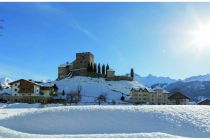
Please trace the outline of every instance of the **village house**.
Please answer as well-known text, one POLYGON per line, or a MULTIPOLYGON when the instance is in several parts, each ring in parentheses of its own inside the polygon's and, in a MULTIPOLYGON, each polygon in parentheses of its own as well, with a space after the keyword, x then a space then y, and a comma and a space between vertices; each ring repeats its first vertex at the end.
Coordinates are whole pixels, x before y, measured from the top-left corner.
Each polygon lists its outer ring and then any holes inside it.
POLYGON ((189 99, 191 99, 180 92, 175 92, 171 94, 168 98, 170 102, 169 103, 173 105, 187 105, 189 103, 189 99))
POLYGON ((149 93, 150 98, 148 99, 150 99, 150 103, 153 104, 158 105, 162 105, 169 104, 169 102, 168 98, 169 92, 158 86, 157 87, 156 86, 150 94, 149 93))
POLYGON ((146 88, 144 89, 141 88, 137 89, 132 89, 131 91, 131 95, 130 102, 137 104, 153 104, 155 105, 168 104, 169 100, 168 99, 168 95, 169 91, 168 93, 167 91, 160 88, 156 88, 152 90, 150 88, 150 90, 146 88))
POLYGON ((129 100, 129 102, 136 104, 144 104, 149 103, 150 99, 149 101, 149 97, 150 91, 149 93, 148 89, 144 88, 145 89, 140 88, 138 89, 132 88, 131 91, 131 96, 129 100))
POLYGON ((210 100, 209 99, 205 99, 205 100, 198 102, 198 105, 210 105, 210 100))
POLYGON ((140 88, 138 89, 131 89, 130 93, 131 95, 129 102, 136 104, 145 104, 162 105, 185 105, 189 103, 189 97, 186 96, 181 93, 177 92, 170 95, 170 93, 158 86, 151 90, 146 88, 144 89, 140 88))
POLYGON ((32 81, 23 79, 19 79, 21 80, 12 81, 14 82, 9 83, 11 87, 11 96, 1 96, 2 100, 4 100, 12 102, 47 102, 51 97, 55 95, 56 89, 56 88, 53 84, 53 86, 42 85, 32 81))
POLYGON ((11 87, 12 92, 11 92, 13 96, 35 96, 39 95, 40 91, 40 89, 41 85, 28 80, 21 79, 19 80, 14 81, 10 83, 9 83, 11 87))
POLYGON ((115 76, 115 70, 114 70, 111 68, 110 67, 107 71, 107 77, 110 78, 111 78, 115 76))

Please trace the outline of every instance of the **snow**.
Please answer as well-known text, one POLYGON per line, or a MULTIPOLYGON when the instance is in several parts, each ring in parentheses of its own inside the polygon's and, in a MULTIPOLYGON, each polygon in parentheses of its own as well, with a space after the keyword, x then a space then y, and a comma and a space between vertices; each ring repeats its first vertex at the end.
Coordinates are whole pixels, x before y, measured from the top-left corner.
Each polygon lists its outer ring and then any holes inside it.
POLYGON ((115 70, 112 68, 110 68, 106 71, 114 72, 115 70))
POLYGON ((66 106, 54 105, 54 107, 38 108, 34 107, 37 105, 26 106, 25 104, 18 104, 8 107, 9 106, 1 103, 0 114, 0 137, 154 137, 210 137, 210 106, 182 105, 183 106, 170 105, 152 105, 132 106, 122 105, 112 106, 108 105, 104 106, 93 105, 85 106, 66 106))
POLYGON ((65 67, 73 64, 68 62, 64 64, 60 64, 59 67, 65 67))
POLYGON ((58 93, 60 96, 64 89, 65 94, 66 93, 73 91, 76 91, 78 86, 81 86, 82 90, 81 93, 82 97, 82 101, 80 102, 94 102, 95 98, 102 94, 106 93, 107 95, 107 99, 110 101, 115 100, 119 102, 123 92, 123 94, 129 94, 131 89, 134 88, 147 88, 136 81, 128 81, 124 80, 118 81, 107 81, 103 78, 93 78, 89 77, 75 76, 77 77, 62 79, 64 80, 55 81, 47 84, 56 84, 56 85, 58 88, 58 93))
POLYGON ((0 84, 4 87, 9 87, 9 83, 13 81, 13 80, 7 77, 2 77, 4 78, 0 78, 0 84))
POLYGON ((187 82, 198 81, 210 81, 210 74, 205 74, 207 75, 202 75, 194 76, 187 78, 183 81, 187 82))
POLYGON ((161 91, 163 93, 167 93, 168 95, 169 92, 158 85, 157 86, 152 89, 152 90, 157 91, 161 91))

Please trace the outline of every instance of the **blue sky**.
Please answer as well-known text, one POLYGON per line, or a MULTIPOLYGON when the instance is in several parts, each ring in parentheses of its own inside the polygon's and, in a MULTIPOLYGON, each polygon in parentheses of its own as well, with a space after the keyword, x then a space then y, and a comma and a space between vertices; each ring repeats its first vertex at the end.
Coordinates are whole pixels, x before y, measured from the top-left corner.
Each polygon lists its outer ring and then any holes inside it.
POLYGON ((180 78, 182 79, 194 75, 207 74, 210 70, 210 61, 208 60, 210 55, 210 41, 208 42, 208 38, 204 41, 200 39, 195 43, 194 41, 203 35, 203 33, 198 32, 200 24, 202 28, 210 22, 210 3, 0 3, 0 19, 4 19, 4 22, 0 22, 5 27, 0 32, 4 36, 0 36, 0 76, 7 76, 16 79, 20 78, 45 79, 50 79, 52 80, 57 78, 57 66, 68 61, 74 61, 76 52, 92 51, 95 57, 95 62, 100 63, 108 64, 117 71, 115 73, 120 75, 130 72, 130 68, 133 67, 135 72, 142 76, 153 74, 159 76, 169 76, 176 79, 180 78), (190 35, 194 30, 197 36, 190 35))

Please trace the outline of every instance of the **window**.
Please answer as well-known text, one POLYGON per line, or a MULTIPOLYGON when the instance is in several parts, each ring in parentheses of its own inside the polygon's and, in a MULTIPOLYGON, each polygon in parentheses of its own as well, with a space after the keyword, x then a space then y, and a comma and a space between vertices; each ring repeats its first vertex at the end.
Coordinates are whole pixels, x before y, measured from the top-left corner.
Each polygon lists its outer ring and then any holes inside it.
POLYGON ((17 84, 14 85, 17 86, 17 84))
POLYGON ((17 89, 13 89, 16 91, 17 91, 17 89))

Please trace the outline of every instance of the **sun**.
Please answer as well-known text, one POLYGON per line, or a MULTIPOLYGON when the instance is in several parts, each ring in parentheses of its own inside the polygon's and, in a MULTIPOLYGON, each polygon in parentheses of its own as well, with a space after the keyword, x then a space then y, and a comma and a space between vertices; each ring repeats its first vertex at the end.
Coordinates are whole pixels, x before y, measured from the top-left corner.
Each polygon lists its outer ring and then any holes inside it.
POLYGON ((194 45, 197 49, 201 50, 208 49, 210 48, 210 23, 206 23, 208 24, 199 24, 199 26, 192 31, 192 37, 193 47, 194 45))

